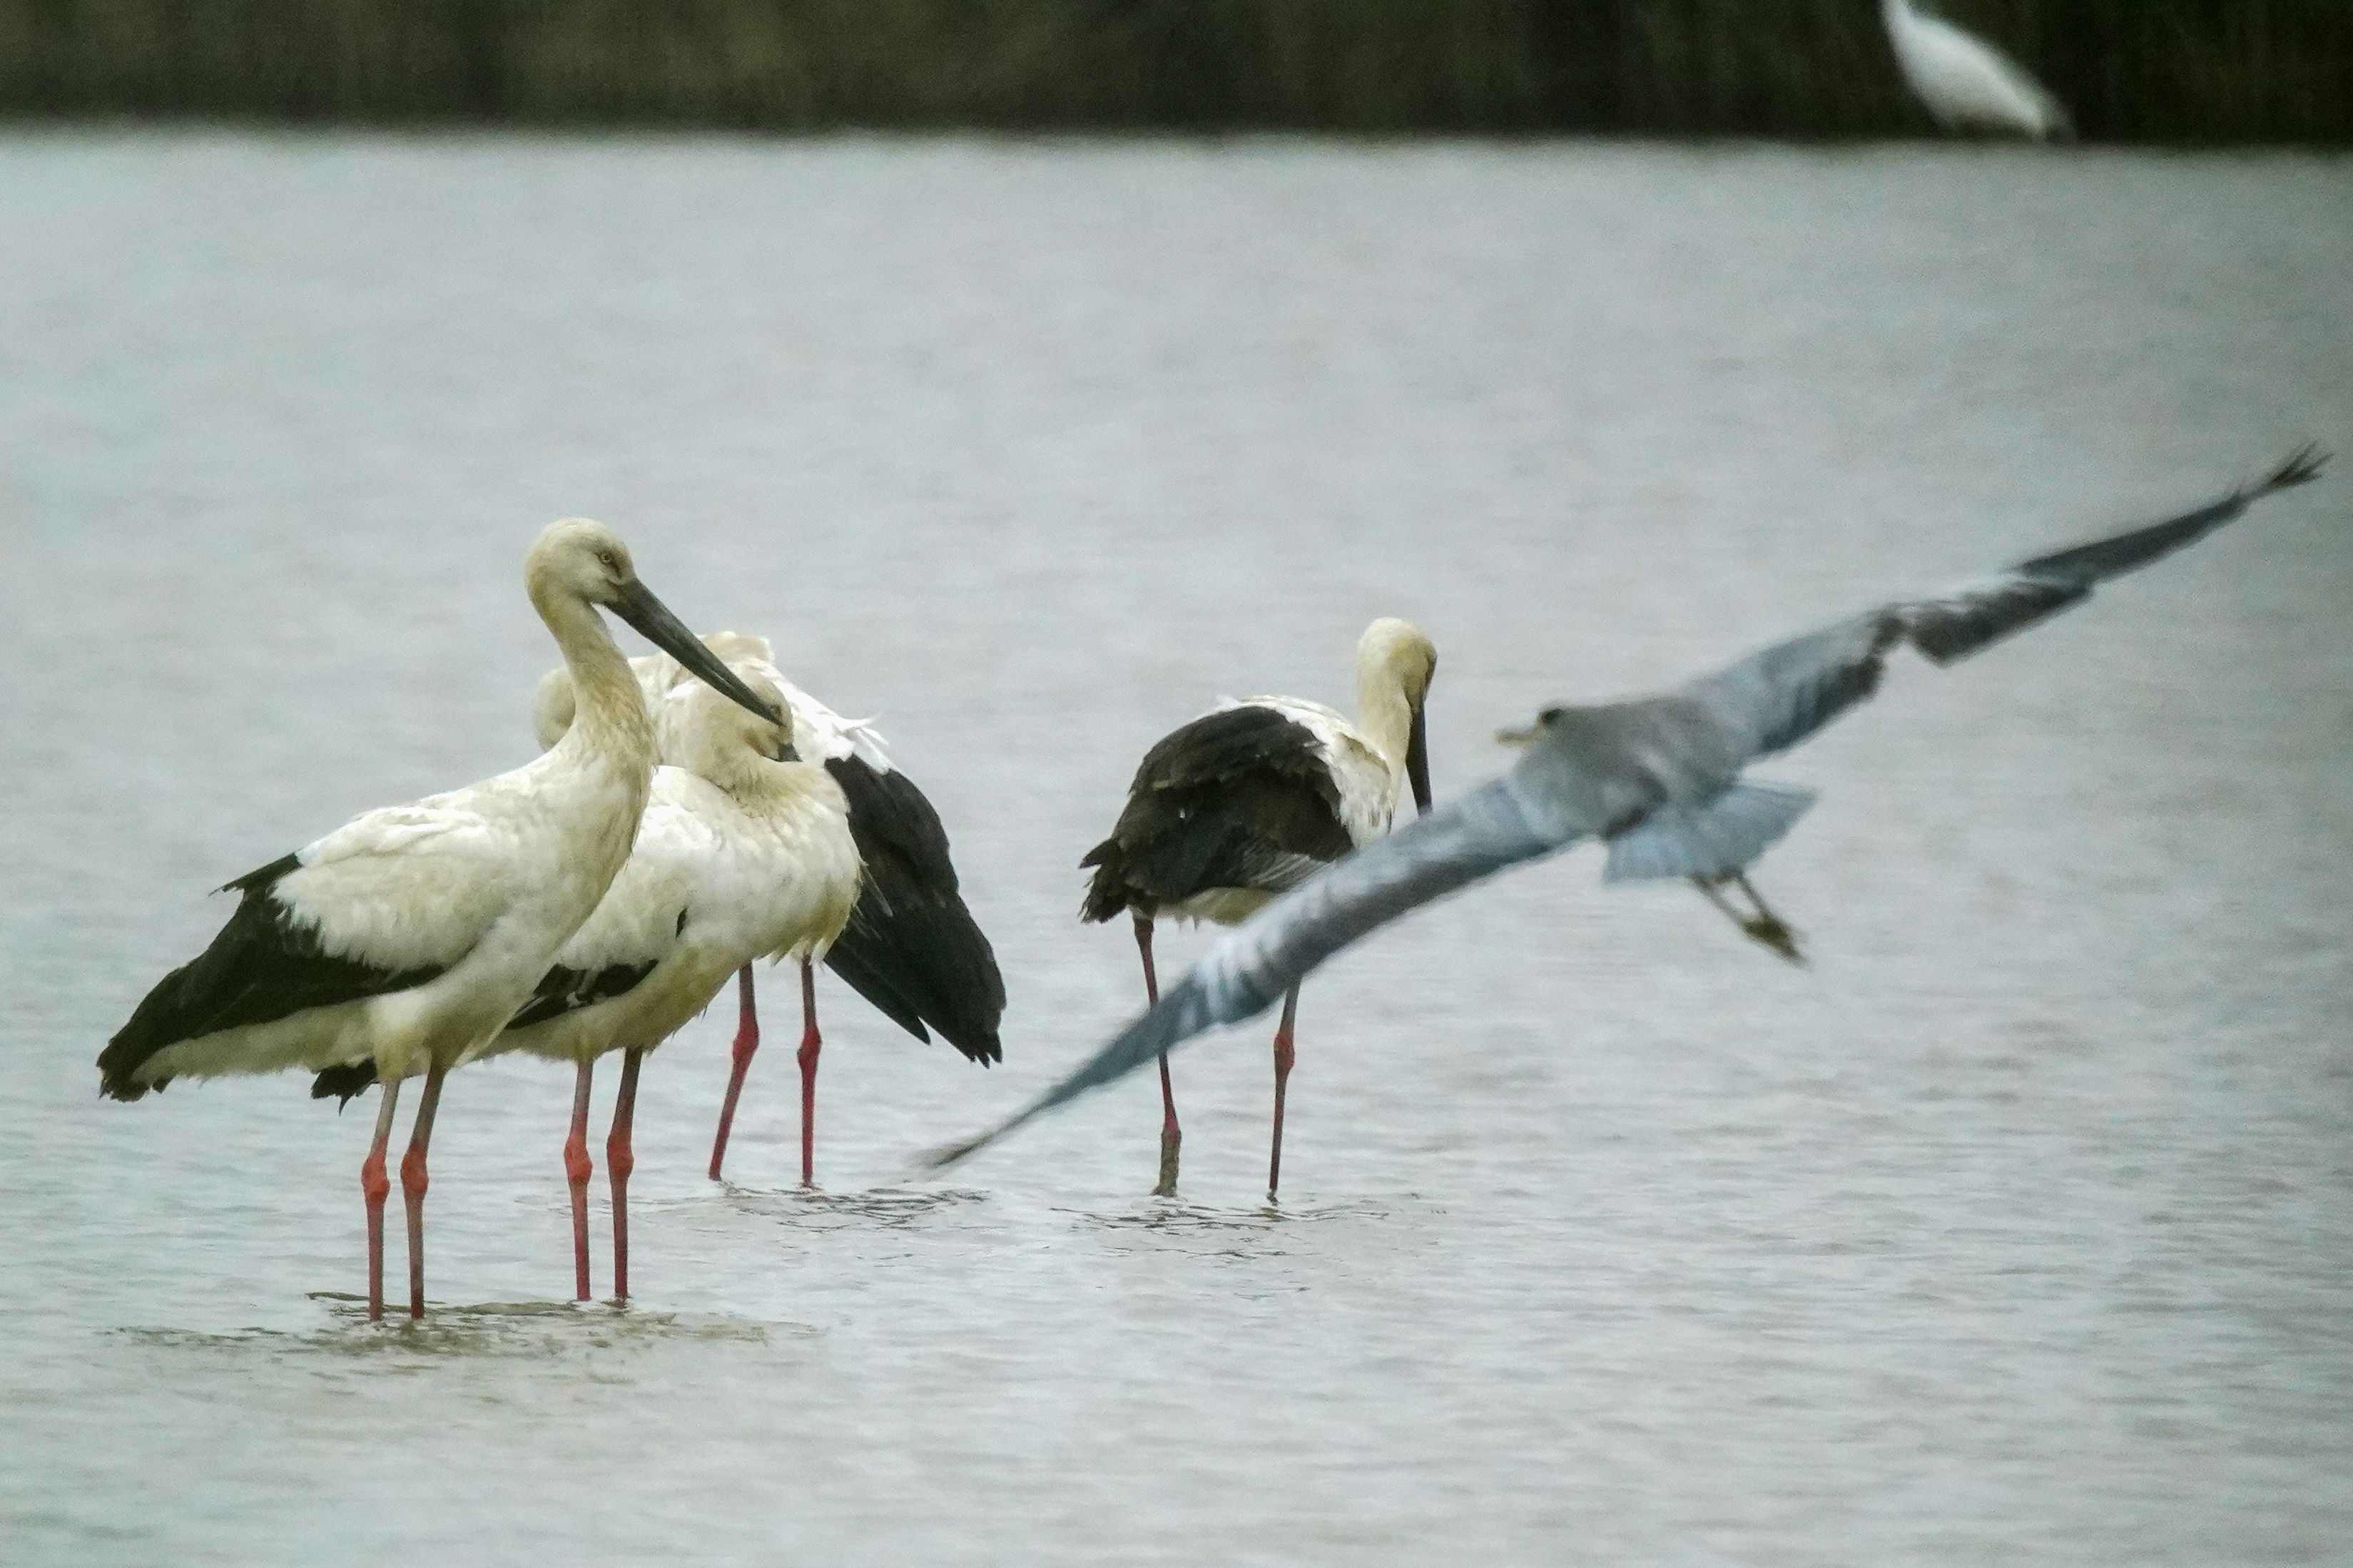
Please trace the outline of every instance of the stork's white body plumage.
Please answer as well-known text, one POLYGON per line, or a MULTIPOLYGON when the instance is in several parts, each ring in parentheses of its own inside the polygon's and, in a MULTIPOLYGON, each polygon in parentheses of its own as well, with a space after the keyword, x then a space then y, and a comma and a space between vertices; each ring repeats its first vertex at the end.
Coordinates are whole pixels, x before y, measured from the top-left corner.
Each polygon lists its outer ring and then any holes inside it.
POLYGON ((561 649, 580 714, 562 742, 524 766, 466 788, 364 815, 297 852, 230 883, 243 897, 207 951, 156 984, 99 1058, 103 1093, 132 1100, 174 1079, 368 1063, 386 1087, 362 1186, 369 1206, 371 1316, 381 1311, 383 1157, 401 1079, 421 1072, 427 1080, 403 1173, 410 1242, 411 1316, 423 1314, 422 1215, 427 1142, 444 1075, 498 1034, 601 899, 626 859, 647 799, 657 750, 652 723, 633 675, 596 611, 607 607, 757 714, 762 701, 714 659, 638 579, 626 545, 604 525, 573 518, 548 526, 529 551, 524 577, 531 600, 561 649))
MULTIPOLYGON (((963 900, 944 829, 928 799, 895 765, 871 721, 845 718, 791 682, 776 665, 771 643, 758 636, 720 630, 703 637, 704 646, 731 667, 782 693, 791 710, 795 754, 829 773, 848 798, 849 830, 863 859, 866 885, 837 944, 821 957, 864 998, 919 1040, 938 1033, 969 1059, 985 1066, 1001 1058, 997 1031, 1005 1003, 1004 984, 992 949, 963 900)), ((759 1039, 754 978, 748 967, 741 973, 739 1026, 709 1168, 711 1178, 720 1180, 732 1118, 759 1039)), ((822 1042, 816 1025, 813 974, 803 963, 804 1031, 797 1058, 802 1077, 802 1171, 804 1184, 813 1184, 815 1077, 822 1042)), ((559 670, 543 682, 533 710, 543 744, 561 733, 571 709, 559 670)), ((688 676, 675 659, 655 655, 632 662, 649 700, 659 706, 688 676)))
POLYGON ((620 993, 540 1021, 504 1029, 475 1054, 488 1057, 515 1051, 577 1063, 624 1047, 656 1047, 704 1009, 725 981, 745 963, 763 957, 819 962, 846 922, 859 893, 860 868, 840 791, 821 770, 805 763, 769 763, 783 776, 746 800, 683 768, 659 767, 634 850, 593 914, 555 955, 554 968, 582 975, 650 965, 645 978, 620 993))
POLYGON ((394 973, 433 968, 442 973, 420 984, 173 1043, 150 1055, 134 1074, 139 1084, 373 1061, 379 1079, 390 1082, 425 1072, 436 1058, 452 1066, 494 1038, 543 975, 558 947, 588 917, 629 855, 634 825, 645 804, 654 750, 649 731, 622 724, 609 744, 554 750, 522 767, 464 789, 367 813, 295 853, 296 864, 265 893, 330 956, 394 973))
MULTIPOLYGON (((628 1052, 607 1152, 614 1226, 613 1270, 617 1298, 628 1297, 627 1190, 637 1076, 645 1055, 705 1008, 730 975, 763 955, 793 959, 807 977, 838 938, 860 897, 862 868, 842 790, 821 765, 786 757, 779 728, 742 715, 691 679, 670 684, 639 663, 642 689, 654 694, 659 750, 680 764, 658 767, 632 853, 591 917, 568 941, 529 1002, 480 1055, 519 1051, 576 1064, 573 1122, 565 1151, 573 1204, 576 1295, 589 1298, 586 1124, 593 1064, 610 1051, 628 1052)), ((538 708, 543 731, 569 720, 570 696, 543 684, 538 708)), ((735 671, 760 697, 782 706, 775 685, 742 665, 735 671)))
POLYGON ((1909 0, 1883 0, 1883 16, 1896 59, 1908 86, 1939 123, 1948 128, 2001 132, 2040 139, 2068 136, 2073 129, 2063 107, 2031 75, 1994 47, 1941 17, 1922 12, 1909 0))

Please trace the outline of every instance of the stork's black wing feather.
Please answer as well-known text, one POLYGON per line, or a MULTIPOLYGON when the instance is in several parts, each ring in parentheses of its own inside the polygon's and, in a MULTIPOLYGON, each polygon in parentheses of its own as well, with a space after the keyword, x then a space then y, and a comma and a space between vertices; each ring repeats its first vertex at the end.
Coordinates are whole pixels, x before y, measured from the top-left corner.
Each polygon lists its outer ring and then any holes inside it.
POLYGON ((1250 775, 1272 774, 1293 778, 1317 791, 1337 807, 1336 787, 1320 761, 1314 734, 1292 717, 1272 707, 1247 701, 1204 715, 1166 734, 1145 753, 1131 786, 1131 795, 1183 792, 1250 775))
POLYGON ((504 1027, 511 1030, 531 1026, 629 993, 658 967, 659 960, 641 963, 614 964, 595 970, 578 970, 559 965, 552 967, 504 1027))
POLYGON ((990 944, 961 897, 947 836, 930 801, 902 772, 879 770, 853 755, 825 763, 848 799, 850 830, 865 864, 866 879, 850 921, 828 954, 827 963, 853 989, 921 1040, 935 1031, 969 1058, 987 1064, 1002 1058, 999 1028, 1006 1000, 1004 983, 990 944))
MULTIPOLYGON (((538 1024, 628 993, 646 979, 659 964, 657 961, 636 964, 614 964, 592 972, 554 965, 504 1027, 511 1030, 538 1024)), ((337 1098, 340 1108, 378 1081, 374 1060, 335 1065, 316 1073, 311 1093, 311 1099, 337 1098)))
POLYGON ((373 1058, 357 1062, 337 1065, 322 1070, 315 1076, 310 1097, 317 1100, 333 1096, 337 1100, 339 1112, 352 1100, 377 1083, 379 1077, 373 1058))
POLYGON ((98 1057, 103 1095, 131 1101, 170 1080, 142 1081, 138 1071, 154 1055, 171 1045, 235 1027, 270 1023, 301 1012, 408 989, 439 976, 444 966, 389 969, 323 952, 314 929, 275 894, 276 884, 301 864, 290 854, 225 886, 242 894, 237 907, 206 950, 193 961, 174 970, 153 987, 98 1057))
POLYGON ((1112 836, 1091 850, 1080 865, 1097 868, 1081 911, 1087 921, 1106 921, 1131 908, 1151 909, 1176 903, 1214 888, 1252 888, 1279 893, 1354 847, 1339 814, 1337 788, 1312 731, 1275 709, 1247 703, 1207 715, 1171 731, 1145 753, 1112 836))

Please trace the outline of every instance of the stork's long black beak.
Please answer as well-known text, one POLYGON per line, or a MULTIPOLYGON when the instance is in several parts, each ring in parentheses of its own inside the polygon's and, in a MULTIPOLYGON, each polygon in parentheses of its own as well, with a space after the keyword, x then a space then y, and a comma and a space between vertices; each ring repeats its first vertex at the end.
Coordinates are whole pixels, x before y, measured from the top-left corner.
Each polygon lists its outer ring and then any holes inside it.
POLYGON ((619 590, 611 606, 617 616, 652 643, 677 659, 684 668, 746 710, 772 722, 782 724, 786 721, 730 670, 642 582, 632 576, 619 590))
POLYGON ((1432 795, 1430 779, 1425 711, 1422 704, 1417 703, 1413 710, 1406 763, 1409 782, 1419 814, 1427 816, 1432 807, 1432 795))

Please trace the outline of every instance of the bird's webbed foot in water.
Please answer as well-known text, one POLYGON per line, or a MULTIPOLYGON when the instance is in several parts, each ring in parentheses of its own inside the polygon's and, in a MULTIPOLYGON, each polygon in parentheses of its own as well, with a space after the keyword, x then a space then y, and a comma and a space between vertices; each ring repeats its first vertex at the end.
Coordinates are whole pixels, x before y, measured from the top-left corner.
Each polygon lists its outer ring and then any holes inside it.
POLYGON ((1806 963, 1793 930, 1770 909, 1743 872, 1736 871, 1715 878, 1692 877, 1693 885, 1746 935, 1788 963, 1801 966, 1806 963), (1728 886, 1736 886, 1747 898, 1754 909, 1744 912, 1723 890, 1728 886))

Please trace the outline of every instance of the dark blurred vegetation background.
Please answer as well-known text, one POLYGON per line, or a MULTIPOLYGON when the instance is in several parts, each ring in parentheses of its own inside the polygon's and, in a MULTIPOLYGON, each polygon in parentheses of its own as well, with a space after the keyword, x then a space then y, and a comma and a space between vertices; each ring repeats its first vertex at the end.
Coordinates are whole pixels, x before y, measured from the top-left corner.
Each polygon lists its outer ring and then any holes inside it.
MULTIPOLYGON (((188 116, 275 120, 733 127, 786 131, 863 127, 1089 131, 1301 129, 1359 133, 1598 132, 1842 136, 1925 130, 1897 76, 1874 0, 0 0, 0 112, 26 116, 188 116)), ((2194 142, 2353 142, 2353 0, 1948 0, 1944 13, 1997 43, 2043 78, 2091 138, 2194 142)))

